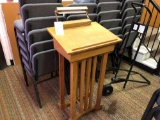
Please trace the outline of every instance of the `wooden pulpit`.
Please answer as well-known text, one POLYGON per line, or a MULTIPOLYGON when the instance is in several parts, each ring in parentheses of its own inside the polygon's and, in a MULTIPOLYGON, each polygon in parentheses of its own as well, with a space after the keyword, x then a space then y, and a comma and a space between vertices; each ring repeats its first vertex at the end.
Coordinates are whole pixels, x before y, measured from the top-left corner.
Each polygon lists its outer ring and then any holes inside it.
POLYGON ((62 109, 66 108, 69 104, 70 106, 70 120, 74 120, 78 118, 84 114, 93 110, 97 110, 101 109, 101 99, 106 67, 108 57, 108 53, 112 52, 113 51, 116 44, 117 43, 121 41, 121 39, 96 22, 92 22, 88 19, 83 19, 81 20, 71 21, 67 21, 63 22, 64 28, 64 35, 56 35, 54 27, 47 28, 48 31, 52 36, 54 40, 54 48, 58 51, 59 55, 59 69, 60 91, 60 95, 59 108, 62 109), (70 63, 70 100, 65 100, 65 91, 64 70, 65 72, 64 63, 64 56, 70 63), (100 68, 100 73, 98 83, 95 83, 95 78, 97 63, 97 59, 98 55, 102 57, 100 68), (96 95, 96 99, 92 96, 96 95), (97 84, 97 87, 95 87, 95 84, 97 84))

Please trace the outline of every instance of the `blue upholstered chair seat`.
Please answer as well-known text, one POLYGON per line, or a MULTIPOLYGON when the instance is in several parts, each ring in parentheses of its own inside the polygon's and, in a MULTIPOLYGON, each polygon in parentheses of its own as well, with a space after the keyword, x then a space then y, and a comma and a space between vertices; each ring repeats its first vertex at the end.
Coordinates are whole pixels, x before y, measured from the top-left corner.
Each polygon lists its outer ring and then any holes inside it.
POLYGON ((23 24, 22 19, 18 20, 15 20, 14 22, 14 26, 22 33, 24 33, 24 28, 23 24))

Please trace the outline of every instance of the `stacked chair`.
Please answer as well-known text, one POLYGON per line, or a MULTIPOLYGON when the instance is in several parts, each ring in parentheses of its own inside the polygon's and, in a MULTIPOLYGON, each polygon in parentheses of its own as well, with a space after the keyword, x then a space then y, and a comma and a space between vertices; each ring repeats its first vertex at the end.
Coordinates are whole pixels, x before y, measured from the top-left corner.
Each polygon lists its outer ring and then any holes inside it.
MULTIPOLYGON (((42 106, 39 95, 37 84, 42 82, 46 80, 42 80, 42 81, 38 79, 39 77, 48 74, 50 74, 51 78, 54 77, 54 72, 56 76, 57 74, 59 61, 58 60, 58 55, 57 51, 53 48, 53 42, 52 38, 49 34, 46 29, 46 27, 54 26, 54 21, 56 21, 56 17, 54 15, 54 10, 58 7, 62 7, 62 3, 57 3, 60 1, 48 0, 31 0, 29 3, 29 0, 21 0, 19 1, 20 5, 20 9, 22 18, 22 20, 15 21, 15 26, 14 26, 17 43, 19 49, 19 53, 21 61, 22 69, 23 67, 24 78, 27 86, 28 86, 28 82, 26 73, 28 74, 31 79, 33 83, 36 95, 36 96, 40 109, 42 106)), ((58 16, 58 19, 62 21, 66 19, 62 16, 58 16)))
POLYGON ((150 120, 154 118, 156 119, 154 120, 160 120, 160 88, 156 90, 153 94, 149 102, 143 115, 141 120, 150 120))
MULTIPOLYGON (((134 14, 134 10, 131 5, 132 2, 137 2, 142 3, 142 0, 121 0, 123 1, 114 0, 110 1, 112 0, 106 1, 100 0, 99 2, 98 0, 97 9, 98 9, 97 12, 98 16, 97 21, 98 22, 104 27, 109 30, 116 35, 123 39, 123 41, 120 46, 120 44, 118 44, 115 50, 119 51, 119 49, 123 49, 124 44, 123 44, 129 32, 132 21, 134 14)), ((127 46, 128 50, 128 54, 130 59, 131 59, 131 47, 133 43, 133 42, 137 36, 137 34, 133 31, 131 34, 129 39, 130 39, 127 46)), ((112 58, 112 67, 116 67, 117 65, 117 59, 115 58, 112 58)), ((137 15, 137 21, 139 21, 141 16, 141 14, 140 12, 138 17, 137 15)), ((114 52, 113 55, 114 57, 117 56, 117 57, 119 56, 114 54, 117 52, 114 52)), ((139 7, 138 9, 140 9, 139 7)))
POLYGON ((117 35, 119 35, 118 31, 117 30, 113 30, 115 27, 116 29, 121 25, 121 21, 122 22, 120 17, 121 13, 120 15, 121 6, 121 2, 117 1, 112 1, 114 2, 101 2, 97 5, 98 11, 97 10, 98 17, 97 21, 103 26, 108 29, 112 32, 117 35))

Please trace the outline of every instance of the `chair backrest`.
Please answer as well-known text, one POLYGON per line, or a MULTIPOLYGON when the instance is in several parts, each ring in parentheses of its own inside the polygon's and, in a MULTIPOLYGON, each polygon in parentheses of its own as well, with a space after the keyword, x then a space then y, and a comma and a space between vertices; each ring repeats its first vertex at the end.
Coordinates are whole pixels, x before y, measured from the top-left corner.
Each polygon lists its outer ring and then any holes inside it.
POLYGON ((113 19, 111 20, 104 20, 100 21, 100 24, 104 27, 108 29, 116 27, 120 27, 122 24, 122 20, 120 19, 113 19))
MULTIPOLYGON (((122 27, 123 27, 128 24, 131 24, 134 17, 135 16, 128 16, 130 17, 126 17, 123 21, 122 23, 122 27)), ((138 22, 140 20, 141 16, 142 15, 137 15, 135 20, 133 21, 138 22)))
POLYGON ((22 19, 24 24, 25 22, 25 20, 29 18, 38 17, 44 17, 51 16, 55 16, 54 12, 57 7, 62 7, 62 4, 60 3, 42 3, 44 4, 40 3, 42 4, 28 4, 24 5, 21 7, 22 13, 22 19))
POLYGON ((102 2, 109 2, 120 1, 118 0, 96 0, 97 5, 98 4, 102 2))
POLYGON ((105 11, 98 13, 97 23, 98 22, 99 22, 103 20, 116 19, 118 19, 120 14, 120 10, 114 10, 112 11, 105 11))
POLYGON ((129 24, 125 25, 122 29, 122 33, 123 35, 128 32, 129 32, 130 28, 131 28, 131 24, 129 24))
POLYGON ((97 13, 101 12, 102 11, 107 11, 116 10, 120 10, 120 2, 102 2, 98 4, 97 7, 97 13))
POLYGON ((26 4, 31 4, 44 3, 61 3, 63 1, 61 0, 18 0, 20 7, 21 7, 26 4))
POLYGON ((37 74, 37 76, 39 76, 47 74, 58 70, 58 64, 59 66, 58 60, 59 62, 58 58, 59 60, 58 56, 58 52, 54 49, 49 49, 51 50, 47 50, 39 52, 33 55, 32 60, 32 68, 35 74, 37 74))
MULTIPOLYGON (((30 18, 25 21, 25 34, 27 35, 29 31, 35 30, 36 29, 40 29, 48 27, 50 27, 54 26, 54 22, 56 21, 56 17, 54 16, 50 16, 48 17, 40 17, 30 18)), ((58 16, 59 21, 65 21, 65 18, 62 16, 58 16)))
MULTIPOLYGON (((67 18, 67 20, 72 20, 85 19, 87 18, 86 14, 80 14, 76 15, 69 15, 67 18)), ((89 17, 91 21, 97 21, 97 14, 88 14, 89 17)))
POLYGON ((107 29, 116 35, 121 35, 122 28, 120 27, 117 27, 113 28, 107 29))
POLYGON ((28 4, 32 4, 45 3, 61 3, 63 1, 61 0, 18 0, 19 4, 20 13, 22 16, 21 8, 23 5, 28 4))
POLYGON ((142 0, 124 0, 122 3, 122 14, 126 9, 131 8, 132 8, 131 2, 132 3, 133 2, 137 2, 142 3, 142 0))
MULTIPOLYGON (((126 17, 133 16, 134 16, 135 10, 133 8, 129 8, 125 10, 122 14, 122 19, 123 21, 126 17)), ((141 14, 141 8, 140 7, 136 7, 136 8, 138 12, 140 16, 141 14)))
MULTIPOLYGON (((133 44, 133 43, 137 37, 138 35, 138 33, 134 31, 131 31, 130 35, 127 42, 126 47, 132 46, 133 44)), ((127 39, 127 37, 129 33, 130 32, 126 32, 123 36, 123 39, 120 49, 123 49, 124 47, 124 45, 127 39)))
POLYGON ((42 41, 33 43, 30 47, 30 60, 32 60, 33 55, 39 52, 51 49, 53 49, 53 40, 52 39, 50 40, 42 41))
POLYGON ((30 47, 33 43, 38 42, 49 40, 53 39, 52 38, 52 37, 48 32, 46 29, 46 28, 42 29, 39 29, 30 31, 28 34, 27 45, 28 43, 27 47, 28 45, 28 50, 30 50, 30 47))

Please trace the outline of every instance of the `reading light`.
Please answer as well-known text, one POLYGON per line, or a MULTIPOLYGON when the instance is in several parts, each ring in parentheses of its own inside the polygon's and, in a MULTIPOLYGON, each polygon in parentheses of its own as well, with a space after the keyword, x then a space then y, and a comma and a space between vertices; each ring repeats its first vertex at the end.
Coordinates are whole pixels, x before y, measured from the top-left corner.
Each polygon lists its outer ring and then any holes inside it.
POLYGON ((78 6, 76 7, 57 7, 55 11, 54 10, 55 13, 56 19, 58 22, 58 18, 57 14, 71 14, 82 13, 86 13, 87 18, 89 19, 88 12, 88 7, 86 6, 81 7, 83 6, 78 6))

